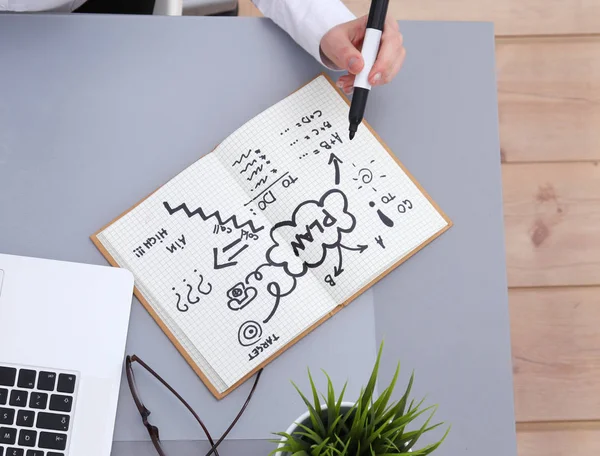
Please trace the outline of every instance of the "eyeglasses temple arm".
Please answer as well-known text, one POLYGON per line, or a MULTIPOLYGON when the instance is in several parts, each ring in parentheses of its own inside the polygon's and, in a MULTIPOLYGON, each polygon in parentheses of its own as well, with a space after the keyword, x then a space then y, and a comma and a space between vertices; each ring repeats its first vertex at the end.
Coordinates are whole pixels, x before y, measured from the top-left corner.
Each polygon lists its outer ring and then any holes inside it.
POLYGON ((262 367, 258 372, 258 373, 252 388, 248 396, 246 401, 238 414, 224 433, 219 439, 213 446, 212 449, 204 456, 210 456, 214 452, 216 456, 219 454, 216 452, 216 448, 226 437, 235 425, 247 407, 252 397, 257 386, 259 380, 263 371, 262 367))
MULTIPOLYGON (((178 399, 190 412, 198 422, 202 428, 214 450, 215 444, 212 437, 209 432, 205 425, 196 413, 177 391, 176 391, 159 375, 149 366, 139 358, 135 355, 131 356, 131 360, 137 362, 141 365, 166 387, 171 393, 175 395, 178 399)), ((215 454, 218 456, 218 453, 215 454)))

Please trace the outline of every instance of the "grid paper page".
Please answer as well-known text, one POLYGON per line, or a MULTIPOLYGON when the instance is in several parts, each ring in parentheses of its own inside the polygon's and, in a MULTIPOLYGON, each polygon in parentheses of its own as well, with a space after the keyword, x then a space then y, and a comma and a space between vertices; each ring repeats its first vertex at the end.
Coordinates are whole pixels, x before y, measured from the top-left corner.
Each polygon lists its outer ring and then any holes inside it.
POLYGON ((369 130, 361 124, 353 141, 348 140, 348 105, 324 76, 320 76, 250 121, 234 133, 215 150, 224 166, 246 192, 248 202, 255 203, 271 223, 272 246, 267 253, 267 259, 293 277, 302 278, 311 274, 339 305, 448 226, 447 222, 369 130), (274 236, 284 238, 283 244, 277 242, 274 236))
MULTIPOLYGON (((150 293, 142 283, 138 282, 136 277, 136 285, 148 303, 157 314, 160 319, 188 353, 190 357, 206 376, 218 391, 222 392, 228 388, 225 383, 187 336, 162 307, 159 303, 150 293)), ((125 260, 120 257, 119 251, 112 247, 105 234, 100 234, 99 236, 110 255, 114 258, 117 263, 123 267, 127 267, 125 260)))
POLYGON ((190 353, 213 384, 221 392, 238 381, 269 356, 286 345, 314 322, 326 315, 335 305, 331 297, 308 276, 301 282, 266 262, 265 253, 271 244, 270 225, 257 206, 243 205, 248 198, 220 163, 217 157, 211 153, 196 162, 102 232, 99 238, 120 265, 133 273, 139 290, 185 347, 193 347, 190 353), (294 300, 284 299, 293 292, 294 300))

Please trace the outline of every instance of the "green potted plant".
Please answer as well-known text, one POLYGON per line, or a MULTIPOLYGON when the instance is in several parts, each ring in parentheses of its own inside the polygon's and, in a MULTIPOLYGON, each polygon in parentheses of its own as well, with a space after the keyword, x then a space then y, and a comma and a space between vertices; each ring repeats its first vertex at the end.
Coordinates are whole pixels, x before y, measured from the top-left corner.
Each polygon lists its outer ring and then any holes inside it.
POLYGON ((307 411, 303 414, 284 432, 274 433, 281 438, 273 442, 279 445, 269 454, 283 456, 388 456, 399 455, 422 456, 430 454, 439 447, 448 434, 450 426, 438 441, 418 449, 414 446, 424 434, 438 427, 444 423, 429 424, 437 409, 437 405, 422 408, 424 399, 417 403, 409 397, 414 377, 413 371, 403 396, 397 401, 389 403, 400 369, 399 363, 391 382, 378 398, 373 398, 383 346, 382 342, 368 383, 362 390, 356 402, 343 402, 346 384, 337 398, 330 377, 324 372, 327 379, 327 395, 320 394, 324 402, 320 400, 309 369, 308 374, 312 392, 312 402, 292 383, 307 406, 307 411), (409 431, 409 426, 420 416, 430 411, 429 416, 421 426, 409 431))

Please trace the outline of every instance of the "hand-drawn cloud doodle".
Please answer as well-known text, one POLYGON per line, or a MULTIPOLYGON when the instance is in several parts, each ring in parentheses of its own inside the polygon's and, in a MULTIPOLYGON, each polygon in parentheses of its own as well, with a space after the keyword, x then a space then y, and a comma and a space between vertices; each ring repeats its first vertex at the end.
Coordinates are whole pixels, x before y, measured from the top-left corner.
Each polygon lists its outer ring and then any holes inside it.
POLYGON ((301 277, 311 268, 316 268, 324 262, 327 254, 327 250, 337 248, 342 240, 342 234, 352 232, 356 224, 356 219, 348 210, 348 201, 346 196, 340 189, 331 189, 322 196, 319 201, 311 200, 301 203, 293 212, 291 220, 279 222, 272 227, 270 234, 274 243, 265 254, 270 265, 283 267, 286 273, 295 277, 301 277))

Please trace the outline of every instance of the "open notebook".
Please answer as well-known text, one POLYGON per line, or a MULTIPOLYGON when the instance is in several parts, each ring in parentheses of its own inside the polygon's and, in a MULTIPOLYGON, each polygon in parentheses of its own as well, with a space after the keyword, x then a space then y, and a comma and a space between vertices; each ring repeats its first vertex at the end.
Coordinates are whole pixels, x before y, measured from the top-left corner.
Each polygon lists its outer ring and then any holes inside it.
POLYGON ((395 158, 364 121, 352 142, 348 138, 348 102, 325 74, 319 76, 248 122, 208 153, 141 202, 91 237, 112 265, 127 268, 135 275, 136 295, 215 396, 220 399, 406 259, 450 227, 451 222, 395 158))

